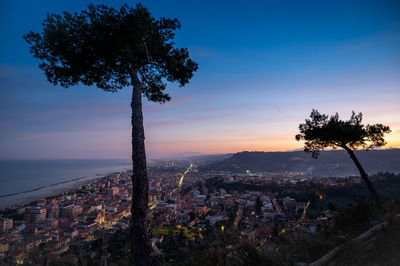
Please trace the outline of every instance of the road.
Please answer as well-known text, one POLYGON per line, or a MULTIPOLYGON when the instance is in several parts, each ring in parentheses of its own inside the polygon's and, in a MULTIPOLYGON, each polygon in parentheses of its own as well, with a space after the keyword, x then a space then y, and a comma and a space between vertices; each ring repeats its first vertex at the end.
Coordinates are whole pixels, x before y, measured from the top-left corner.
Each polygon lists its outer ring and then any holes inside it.
MULTIPOLYGON (((176 188, 172 190, 172 193, 181 188, 183 184, 184 180, 186 174, 190 172, 190 170, 192 170, 194 166, 191 162, 189 166, 181 176, 177 182, 177 186, 176 188)), ((154 202, 149 202, 149 209, 154 209, 159 201, 157 200, 152 201, 154 202)))

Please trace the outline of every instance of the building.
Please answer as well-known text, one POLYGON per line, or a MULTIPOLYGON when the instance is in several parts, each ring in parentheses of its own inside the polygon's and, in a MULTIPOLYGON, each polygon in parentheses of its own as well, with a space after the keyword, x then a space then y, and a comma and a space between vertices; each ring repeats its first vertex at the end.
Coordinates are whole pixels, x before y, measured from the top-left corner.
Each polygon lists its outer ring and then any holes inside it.
POLYGON ((40 221, 45 221, 46 217, 46 209, 38 206, 34 206, 36 207, 31 207, 27 208, 27 212, 30 216, 30 220, 35 222, 40 221))
POLYGON ((9 230, 11 230, 13 227, 13 219, 6 218, 4 217, 0 217, 0 230, 4 232, 4 231, 9 230))
POLYGON ((295 213, 296 211, 296 200, 292 198, 288 197, 287 197, 283 199, 283 203, 284 207, 287 211, 291 213, 295 213))

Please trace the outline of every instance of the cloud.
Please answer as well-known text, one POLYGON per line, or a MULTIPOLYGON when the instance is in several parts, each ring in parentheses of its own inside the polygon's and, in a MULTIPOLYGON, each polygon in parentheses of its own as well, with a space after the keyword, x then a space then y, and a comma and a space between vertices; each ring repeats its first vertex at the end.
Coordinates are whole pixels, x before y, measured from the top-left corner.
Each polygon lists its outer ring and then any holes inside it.
POLYGON ((194 57, 212 57, 217 55, 218 54, 214 51, 208 48, 201 47, 195 46, 193 46, 189 48, 190 55, 194 57))
POLYGON ((392 90, 386 90, 381 93, 388 94, 400 94, 400 89, 394 89, 392 90))
POLYGON ((351 52, 361 50, 365 48, 370 47, 372 44, 372 42, 368 41, 369 42, 364 42, 360 43, 347 45, 340 48, 339 51, 342 52, 351 52))
MULTIPOLYGON (((57 119, 61 117, 66 118, 70 118, 78 116, 82 118, 92 117, 96 118, 97 117, 125 115, 130 114, 131 110, 129 105, 113 103, 61 103, 63 104, 53 102, 39 103, 30 102, 24 104, 24 108, 28 108, 29 112, 26 112, 26 109, 21 109, 19 105, 14 105, 2 106, 3 109, 7 111, 8 114, 13 114, 13 116, 5 116, 0 119, 4 122, 9 120, 13 120, 15 116, 21 116, 26 121, 41 121, 57 119)), ((155 112, 165 110, 183 104, 192 100, 195 96, 187 96, 185 97, 177 98, 165 104, 145 104, 143 108, 145 112, 155 112)))
POLYGON ((216 101, 216 98, 214 97, 209 97, 205 99, 204 98, 203 103, 214 102, 216 101))
POLYGON ((162 122, 157 122, 146 124, 145 127, 150 129, 151 128, 156 128, 169 127, 173 127, 185 123, 182 121, 160 121, 162 122))
POLYGON ((19 71, 17 67, 12 65, 0 65, 0 78, 13 76, 14 75, 18 73, 19 73, 19 71))
POLYGON ((175 127, 179 125, 191 124, 196 122, 203 121, 217 120, 223 118, 233 116, 229 114, 206 114, 204 115, 194 115, 184 116, 179 119, 181 120, 167 121, 162 121, 145 123, 146 128, 160 128, 171 127, 175 127))
POLYGON ((155 112, 165 110, 175 106, 177 106, 193 100, 194 96, 193 95, 189 95, 189 96, 178 98, 174 98, 170 101, 163 104, 155 103, 145 103, 143 107, 143 110, 149 112, 155 112))
POLYGON ((224 113, 221 113, 217 114, 207 114, 193 115, 187 116, 186 115, 185 120, 190 121, 202 121, 217 120, 222 118, 231 117, 234 115, 232 114, 224 113))
POLYGON ((13 122, 18 116, 21 121, 28 122, 40 122, 40 121, 49 123, 56 122, 65 123, 69 120, 78 121, 92 119, 97 121, 105 118, 106 117, 112 117, 130 114, 130 108, 131 107, 119 104, 84 104, 79 103, 65 104, 46 103, 44 104, 31 103, 27 104, 24 104, 24 108, 21 108, 21 105, 10 106, 4 107, 4 115, 0 116, 0 121, 5 122, 13 122))

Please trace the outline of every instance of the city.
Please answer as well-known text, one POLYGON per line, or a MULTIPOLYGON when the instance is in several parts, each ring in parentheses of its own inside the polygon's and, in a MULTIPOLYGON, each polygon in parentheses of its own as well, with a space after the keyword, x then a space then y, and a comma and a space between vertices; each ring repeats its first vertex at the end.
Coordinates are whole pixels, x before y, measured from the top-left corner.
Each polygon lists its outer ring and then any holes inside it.
MULTIPOLYGON (((149 216, 152 246, 157 255, 165 258, 169 264, 182 258, 172 251, 168 241, 196 243, 200 240, 210 241, 210 234, 231 235, 233 231, 238 231, 237 242, 250 239, 259 248, 273 250, 280 246, 278 239, 285 234, 300 234, 305 237, 314 237, 329 227, 341 207, 324 202, 324 197, 335 198, 331 191, 357 185, 361 182, 358 177, 318 178, 303 174, 296 176, 289 173, 287 178, 259 175, 252 175, 249 171, 240 175, 203 173, 199 172, 197 162, 185 161, 160 161, 150 161, 149 174, 149 216)), ((120 172, 98 179, 92 183, 58 196, 40 200, 25 206, 11 208, 4 212, 0 219, 1 232, 0 237, 0 256, 4 262, 19 264, 28 263, 49 264, 57 262, 82 263, 83 260, 113 260, 108 241, 112 242, 117 232, 125 232, 129 227, 132 190, 130 172, 120 172)), ((395 183, 400 180, 398 175, 395 183)))

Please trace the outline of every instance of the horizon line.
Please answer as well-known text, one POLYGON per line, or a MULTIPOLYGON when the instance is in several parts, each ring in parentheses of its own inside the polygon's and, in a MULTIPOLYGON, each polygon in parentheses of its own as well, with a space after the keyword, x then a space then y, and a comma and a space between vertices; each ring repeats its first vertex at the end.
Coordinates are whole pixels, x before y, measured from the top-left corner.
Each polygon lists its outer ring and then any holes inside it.
MULTIPOLYGON (((224 155, 241 153, 244 152, 260 152, 264 153, 281 152, 292 152, 305 151, 301 148, 297 149, 285 150, 277 151, 273 151, 251 150, 244 150, 236 152, 216 153, 199 153, 194 155, 183 156, 179 154, 190 153, 196 153, 198 152, 188 152, 176 153, 167 155, 159 156, 148 156, 147 160, 164 159, 176 159, 176 160, 193 157, 202 156, 224 155), (177 158, 167 158, 170 157, 175 157, 177 158)), ((96 158, 83 157, 79 158, 0 158, 0 160, 131 160, 131 158, 96 158)), ((400 147, 391 147, 387 148, 383 148, 363 149, 355 149, 359 151, 361 150, 370 151, 388 150, 400 149, 400 147)), ((325 149, 320 152, 339 151, 343 151, 343 149, 325 149)))

